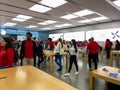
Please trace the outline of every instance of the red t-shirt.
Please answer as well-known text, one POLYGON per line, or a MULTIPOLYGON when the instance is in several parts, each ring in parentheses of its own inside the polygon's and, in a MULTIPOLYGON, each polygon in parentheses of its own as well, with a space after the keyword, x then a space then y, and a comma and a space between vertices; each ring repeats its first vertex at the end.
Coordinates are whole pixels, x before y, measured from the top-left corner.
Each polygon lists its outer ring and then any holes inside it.
POLYGON ((2 47, 0 42, 0 52, 2 50, 3 46, 2 47))
POLYGON ((28 41, 28 39, 25 43, 25 58, 33 58, 34 57, 33 52, 33 42, 32 41, 28 41))
POLYGON ((48 44, 50 48, 54 48, 54 46, 52 42, 48 42, 48 44))
POLYGON ((2 49, 0 52, 0 66, 3 66, 12 67, 12 66, 14 62, 14 50, 11 48, 9 48, 5 50, 2 49))
POLYGON ((110 48, 111 47, 111 43, 108 41, 106 41, 106 48, 110 48))
POLYGON ((98 54, 99 46, 97 42, 93 41, 91 41, 87 46, 88 51, 89 49, 89 54, 98 54))

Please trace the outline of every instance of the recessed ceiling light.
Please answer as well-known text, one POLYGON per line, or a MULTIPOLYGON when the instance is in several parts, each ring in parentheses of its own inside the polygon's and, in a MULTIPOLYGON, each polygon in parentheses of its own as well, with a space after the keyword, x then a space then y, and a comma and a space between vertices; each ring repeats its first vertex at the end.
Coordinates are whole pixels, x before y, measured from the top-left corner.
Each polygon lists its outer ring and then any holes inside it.
POLYGON ((96 17, 98 18, 93 18, 90 20, 97 21, 108 19, 107 17, 96 17))
POLYGON ((30 10, 42 13, 44 13, 52 9, 41 5, 36 4, 30 8, 28 9, 30 10))
POLYGON ((19 15, 15 17, 21 19, 27 19, 25 20, 30 19, 33 18, 31 16, 23 15, 19 15))
POLYGON ((24 27, 27 28, 35 28, 39 26, 29 25, 31 26, 24 27))
POLYGON ((52 28, 50 28, 40 28, 43 30, 48 30, 52 28))
POLYGON ((58 21, 49 20, 42 22, 41 22, 37 24, 43 25, 47 25, 52 24, 57 22, 58 21))
POLYGON ((49 24, 45 22, 41 22, 37 24, 43 25, 47 25, 49 24))
POLYGON ((48 20, 44 22, 51 24, 58 22, 57 21, 49 20, 48 20))
POLYGON ((70 20, 71 19, 77 18, 78 16, 71 14, 69 14, 67 15, 59 17, 61 18, 70 20))
POLYGON ((16 23, 12 23, 8 22, 3 25, 5 26, 14 26, 18 24, 16 23))
POLYGON ((85 23, 94 22, 91 20, 80 20, 82 21, 77 21, 81 23, 85 23))
POLYGON ((64 4, 68 2, 65 0, 43 0, 38 3, 40 3, 45 5, 48 6, 55 8, 64 4))
POLYGON ((95 13, 96 12, 93 12, 89 10, 86 9, 84 10, 73 13, 74 14, 80 16, 80 17, 88 15, 95 13))
POLYGON ((120 7, 120 0, 117 0, 113 1, 113 3, 119 7, 120 7))
POLYGON ((53 26, 58 28, 63 27, 72 26, 72 24, 64 23, 66 24, 64 24, 53 26))
POLYGON ((24 19, 16 18, 14 18, 11 20, 23 22, 27 20, 24 19))

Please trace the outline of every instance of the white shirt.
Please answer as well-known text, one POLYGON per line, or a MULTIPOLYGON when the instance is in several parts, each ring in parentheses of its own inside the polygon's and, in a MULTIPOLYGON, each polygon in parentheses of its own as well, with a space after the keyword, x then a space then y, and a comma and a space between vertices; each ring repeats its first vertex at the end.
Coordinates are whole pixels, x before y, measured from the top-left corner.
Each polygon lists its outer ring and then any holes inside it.
POLYGON ((57 52, 61 54, 59 55, 63 55, 64 53, 64 47, 63 45, 63 49, 61 43, 59 41, 58 43, 54 50, 54 53, 58 53, 57 52))

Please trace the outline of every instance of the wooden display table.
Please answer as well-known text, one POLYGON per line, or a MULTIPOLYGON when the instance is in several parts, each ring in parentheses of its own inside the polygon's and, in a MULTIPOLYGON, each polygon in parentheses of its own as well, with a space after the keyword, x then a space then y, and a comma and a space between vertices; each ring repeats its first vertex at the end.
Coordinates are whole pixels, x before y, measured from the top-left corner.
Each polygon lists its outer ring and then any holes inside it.
POLYGON ((67 84, 62 81, 61 81, 50 75, 32 66, 23 66, 21 67, 17 67, 13 68, 5 69, 0 70, 0 90, 77 90, 77 89, 67 84))
POLYGON ((94 90, 94 78, 97 78, 102 79, 108 82, 109 82, 120 85, 120 77, 120 73, 118 73, 118 71, 120 69, 108 66, 106 66, 101 68, 100 68, 96 70, 91 71, 90 74, 89 80, 90 90, 94 90), (109 72, 116 73, 117 73, 119 74, 119 76, 116 78, 112 77, 108 75, 109 72), (103 68, 105 68, 109 71, 104 71, 103 68))
POLYGON ((110 54, 110 66, 113 66, 113 55, 116 55, 116 62, 117 66, 119 63, 119 59, 120 51, 114 50, 115 51, 111 51, 110 54))
MULTIPOLYGON (((54 51, 46 50, 43 51, 43 52, 45 56, 51 57, 50 58, 50 72, 54 72, 54 58, 53 60, 54 55, 54 51)), ((65 52, 64 54, 66 57, 66 69, 68 69, 69 62, 68 61, 69 58, 68 59, 69 55, 68 57, 68 53, 65 52)))

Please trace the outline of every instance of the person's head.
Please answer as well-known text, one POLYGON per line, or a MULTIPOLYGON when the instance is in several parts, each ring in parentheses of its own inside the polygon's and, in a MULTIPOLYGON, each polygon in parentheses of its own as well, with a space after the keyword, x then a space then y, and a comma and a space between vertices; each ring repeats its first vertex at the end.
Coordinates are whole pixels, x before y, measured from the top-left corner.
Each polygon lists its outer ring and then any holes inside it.
POLYGON ((66 42, 67 41, 63 40, 63 43, 66 44, 66 42))
POLYGON ((17 40, 17 38, 16 37, 12 37, 13 42, 16 42, 17 40))
POLYGON ((31 40, 32 36, 33 35, 29 32, 26 33, 27 39, 27 40, 31 40))
POLYGON ((36 37, 34 37, 33 40, 36 40, 36 37))
POLYGON ((90 37, 92 38, 89 40, 94 41, 94 37, 90 37))
POLYGON ((53 40, 51 38, 47 38, 49 39, 47 40, 51 42, 53 40))
POLYGON ((46 44, 47 44, 47 40, 44 40, 43 43, 46 44))
POLYGON ((119 41, 117 39, 116 42, 117 43, 119 44, 119 41))
POLYGON ((58 41, 59 42, 61 43, 63 49, 63 42, 61 38, 59 38, 58 41))
POLYGON ((43 43, 43 41, 41 41, 40 40, 39 45, 42 45, 43 43))
POLYGON ((9 48, 13 48, 13 46, 12 39, 9 37, 2 37, 1 47, 2 45, 4 48, 5 49, 9 48))
POLYGON ((60 42, 62 42, 62 39, 60 38, 57 40, 60 42))
POLYGON ((76 43, 75 39, 72 39, 71 42, 72 45, 76 45, 76 43))
POLYGON ((111 41, 108 39, 106 39, 106 41, 111 41))
POLYGON ((75 39, 72 39, 71 41, 71 45, 74 46, 75 50, 75 52, 77 52, 77 48, 75 39))

